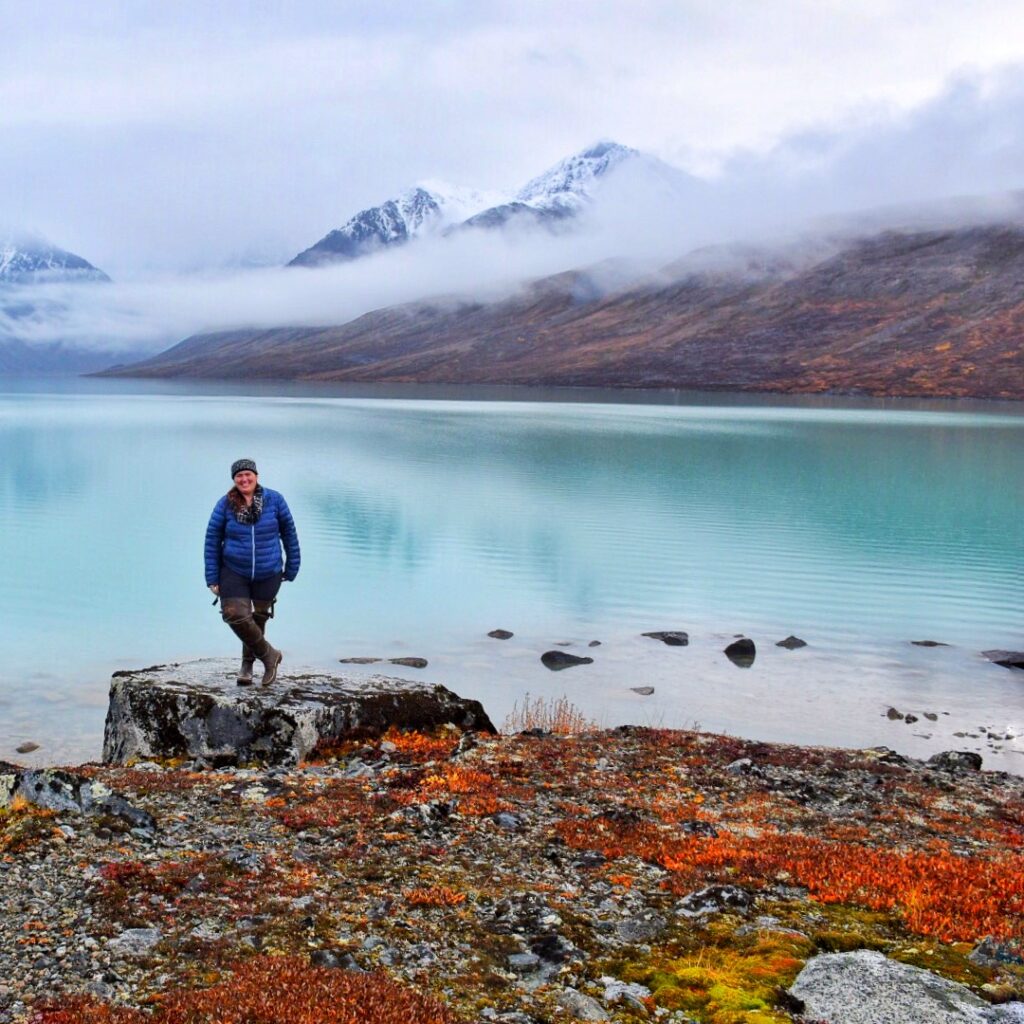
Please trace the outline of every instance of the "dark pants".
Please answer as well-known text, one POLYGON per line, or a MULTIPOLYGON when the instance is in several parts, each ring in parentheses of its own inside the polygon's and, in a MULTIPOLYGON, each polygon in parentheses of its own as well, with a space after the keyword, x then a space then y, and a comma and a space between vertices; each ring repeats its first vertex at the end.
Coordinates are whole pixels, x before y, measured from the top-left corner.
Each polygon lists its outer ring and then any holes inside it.
POLYGON ((219 591, 221 599, 245 599, 253 602, 272 603, 278 594, 283 578, 281 573, 262 579, 252 580, 238 574, 222 564, 220 568, 219 591))
POLYGON ((220 569, 219 590, 222 618, 243 643, 243 658, 251 661, 254 656, 262 658, 269 647, 264 636, 267 622, 273 615, 273 606, 284 576, 279 573, 263 579, 251 580, 234 572, 223 564, 220 569))

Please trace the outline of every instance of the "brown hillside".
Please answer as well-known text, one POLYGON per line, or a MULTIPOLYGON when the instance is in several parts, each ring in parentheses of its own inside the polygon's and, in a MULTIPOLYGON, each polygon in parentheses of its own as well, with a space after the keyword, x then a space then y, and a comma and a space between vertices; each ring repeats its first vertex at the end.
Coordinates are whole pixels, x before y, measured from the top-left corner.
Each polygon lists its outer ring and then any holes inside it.
POLYGON ((372 312, 340 327, 234 331, 193 337, 152 359, 115 372, 123 376, 383 382, 413 382, 662 387, 1024 399, 1024 230, 1013 226, 910 233, 889 232, 848 244, 837 253, 799 269, 687 271, 671 283, 653 282, 597 297, 584 272, 548 278, 499 303, 418 303, 372 312))

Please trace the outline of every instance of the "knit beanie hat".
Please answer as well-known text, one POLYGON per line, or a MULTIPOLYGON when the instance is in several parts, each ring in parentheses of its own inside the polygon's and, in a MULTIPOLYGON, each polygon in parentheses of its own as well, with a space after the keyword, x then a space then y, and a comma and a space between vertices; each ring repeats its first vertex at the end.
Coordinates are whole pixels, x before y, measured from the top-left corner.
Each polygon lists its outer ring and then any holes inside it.
POLYGON ((231 467, 231 477, 233 478, 240 472, 245 471, 249 471, 255 474, 258 473, 256 465, 254 461, 250 459, 239 459, 234 462, 231 467))

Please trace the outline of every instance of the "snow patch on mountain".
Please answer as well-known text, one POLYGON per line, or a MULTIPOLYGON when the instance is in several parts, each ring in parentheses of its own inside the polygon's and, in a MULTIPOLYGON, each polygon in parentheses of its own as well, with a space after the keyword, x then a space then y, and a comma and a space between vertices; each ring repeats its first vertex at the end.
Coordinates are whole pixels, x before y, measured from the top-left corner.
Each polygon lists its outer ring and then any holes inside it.
POLYGON ((0 240, 0 284, 19 284, 49 281, 110 281, 109 277, 80 256, 39 240, 10 237, 0 240))
POLYGON ((578 215, 596 204, 601 193, 610 194, 609 184, 614 181, 628 203, 631 188, 647 191, 652 185, 665 193, 667 200, 680 193, 694 179, 657 159, 627 146, 605 140, 563 159, 533 179, 511 196, 435 181, 425 181, 378 206, 363 210, 292 260, 290 265, 314 266, 356 258, 427 235, 446 235, 465 228, 492 230, 507 228, 532 231, 541 228, 557 232, 567 230, 578 215))
POLYGON ((527 183, 515 196, 515 200, 535 208, 565 208, 575 211, 592 199, 602 178, 625 161, 645 158, 638 150, 610 141, 603 141, 581 152, 565 158, 527 183))
POLYGON ((465 220, 502 197, 494 194, 437 181, 424 182, 377 206, 362 210, 343 225, 294 258, 289 265, 312 266, 360 257, 386 247, 402 244, 414 238, 437 233, 465 220))
POLYGON ((441 211, 442 221, 438 226, 442 229, 461 222, 488 208, 506 202, 508 197, 501 193, 453 184, 435 179, 429 179, 420 183, 418 187, 430 193, 441 211))

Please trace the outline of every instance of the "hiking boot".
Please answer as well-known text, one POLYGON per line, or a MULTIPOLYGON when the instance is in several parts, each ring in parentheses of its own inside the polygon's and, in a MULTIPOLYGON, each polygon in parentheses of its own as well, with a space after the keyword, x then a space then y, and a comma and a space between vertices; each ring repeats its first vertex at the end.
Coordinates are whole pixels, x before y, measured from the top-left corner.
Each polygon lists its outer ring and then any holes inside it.
MULTIPOLYGON (((238 685, 251 685, 253 681, 253 670, 256 657, 251 647, 247 644, 243 644, 242 660, 236 681, 238 685)), ((252 619, 264 637, 266 632, 266 624, 271 616, 271 604, 262 602, 253 602, 253 608, 252 619)))
POLYGON ((237 674, 236 681, 237 685, 242 686, 252 685, 255 656, 250 647, 246 644, 243 648, 241 664, 237 674))
POLYGON ((283 659, 283 655, 281 651, 274 648, 268 642, 264 640, 265 650, 257 655, 264 666, 264 671, 263 676, 260 682, 262 686, 267 686, 275 682, 277 677, 278 667, 283 659))

